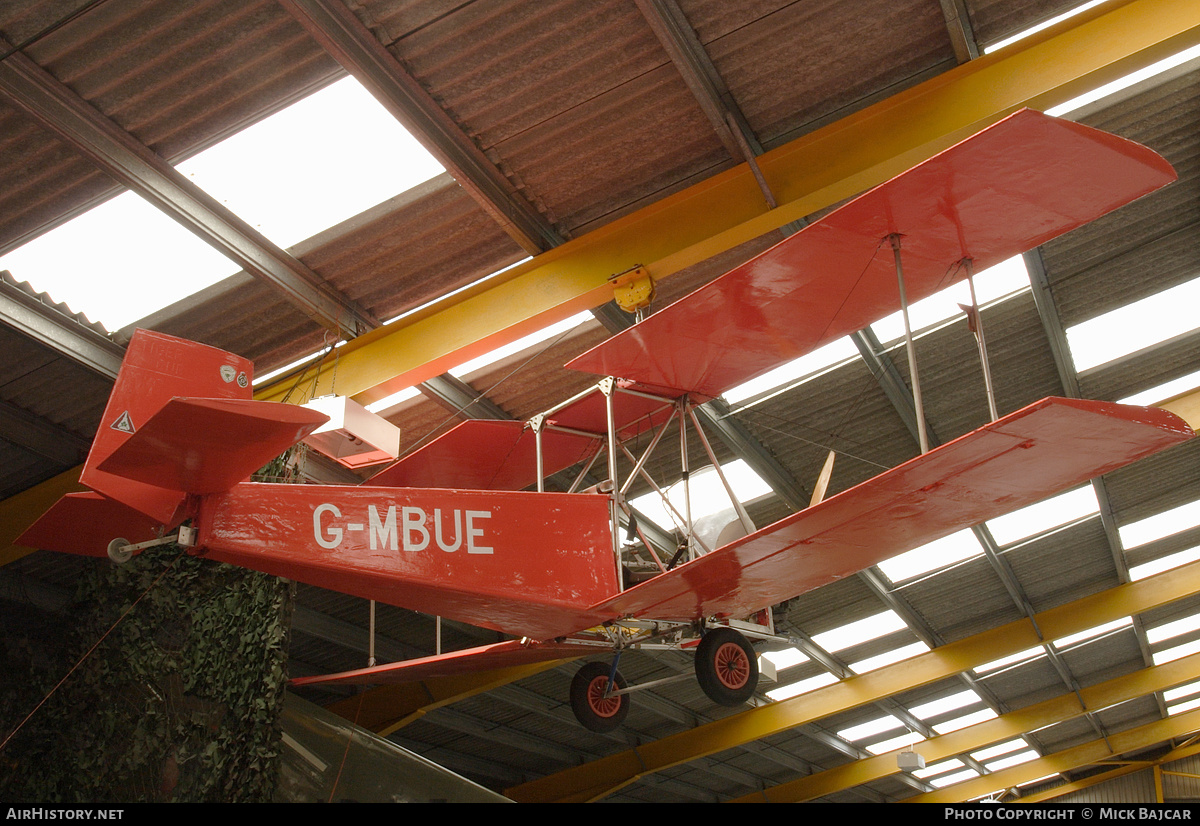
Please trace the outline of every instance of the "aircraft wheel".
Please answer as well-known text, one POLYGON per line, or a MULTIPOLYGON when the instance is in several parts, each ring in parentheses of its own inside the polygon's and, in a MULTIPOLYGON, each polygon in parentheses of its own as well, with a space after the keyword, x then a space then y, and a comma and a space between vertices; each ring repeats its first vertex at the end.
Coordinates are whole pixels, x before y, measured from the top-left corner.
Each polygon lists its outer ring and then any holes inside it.
POLYGON ((696 649, 695 666, 697 679, 704 693, 717 704, 730 707, 739 705, 747 701, 756 689, 759 675, 757 659, 752 647, 744 636, 732 628, 722 627, 711 630, 704 635, 696 649))
POLYGON ((129 561, 132 557, 132 552, 127 547, 130 543, 125 538, 116 538, 111 541, 107 547, 107 555, 114 563, 123 564, 129 561))
MULTIPOLYGON (((616 729, 627 716, 630 705, 629 695, 605 697, 609 682, 610 665, 600 662, 593 662, 583 665, 573 679, 570 690, 571 707, 580 724, 593 732, 607 732, 616 729)), ((624 689, 627 683, 617 671, 614 681, 618 689, 624 689)))

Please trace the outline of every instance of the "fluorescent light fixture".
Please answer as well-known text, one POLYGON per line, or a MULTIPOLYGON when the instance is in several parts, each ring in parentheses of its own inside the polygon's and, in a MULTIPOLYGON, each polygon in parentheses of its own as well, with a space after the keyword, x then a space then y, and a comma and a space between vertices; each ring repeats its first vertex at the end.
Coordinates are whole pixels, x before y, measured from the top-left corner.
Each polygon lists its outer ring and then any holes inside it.
POLYGON ((804 694, 839 681, 836 676, 828 672, 823 672, 818 675, 770 690, 766 694, 771 700, 780 701, 804 694))
POLYGON ((1108 0, 1090 0, 1080 5, 1075 7, 1068 11, 1046 20, 1038 24, 988 46, 984 47, 984 53, 989 54, 1028 37, 1060 22, 1099 5, 1108 0))
POLYGON ((1076 368, 1081 372, 1094 368, 1126 355, 1134 353, 1196 329, 1197 321, 1194 309, 1200 301, 1200 277, 1118 308, 1067 329, 1066 334, 1076 368))
POLYGON ((968 559, 982 556, 984 550, 972 530, 965 529, 879 563, 877 567, 894 583, 905 582, 930 571, 943 568, 968 559))
POLYGON ((1200 545, 1145 563, 1131 567, 1129 571, 1131 580, 1136 581, 1191 563, 1200 559, 1200 545))
POLYGON ((814 636, 812 641, 825 650, 831 652, 839 651, 889 634, 907 628, 906 623, 894 612, 889 610, 814 636))
POLYGON ((1127 550, 1200 526, 1200 500, 1196 500, 1118 528, 1122 543, 1127 550))
POLYGON ((849 664, 849 668, 857 674, 863 674, 930 651, 929 647, 923 642, 919 641, 866 659, 849 664))
POLYGON ((998 544, 1004 546, 1034 536, 1084 517, 1099 514, 1099 507, 1092 485, 1085 486, 1044 500, 988 522, 987 527, 998 544))

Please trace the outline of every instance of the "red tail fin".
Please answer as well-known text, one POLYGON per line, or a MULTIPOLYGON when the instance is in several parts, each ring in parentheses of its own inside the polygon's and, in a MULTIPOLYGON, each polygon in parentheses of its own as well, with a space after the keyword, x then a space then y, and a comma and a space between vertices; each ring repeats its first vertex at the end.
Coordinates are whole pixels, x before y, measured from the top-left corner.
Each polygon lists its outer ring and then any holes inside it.
POLYGON ((251 401, 252 362, 212 347, 150 331, 137 330, 132 338, 97 435, 81 476, 82 483, 105 496, 123 503, 165 525, 172 525, 185 496, 182 488, 168 479, 151 482, 126 475, 127 466, 108 467, 106 460, 143 428, 174 398, 180 396, 251 401))

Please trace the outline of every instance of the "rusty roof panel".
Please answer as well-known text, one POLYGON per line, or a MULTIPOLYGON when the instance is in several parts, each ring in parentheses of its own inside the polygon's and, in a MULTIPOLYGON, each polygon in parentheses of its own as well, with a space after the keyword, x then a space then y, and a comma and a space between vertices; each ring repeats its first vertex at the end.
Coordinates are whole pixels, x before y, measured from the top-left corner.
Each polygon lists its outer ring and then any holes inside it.
POLYGON ((823 117, 844 116, 863 106, 866 99, 886 91, 891 94, 933 71, 945 71, 957 64, 939 5, 923 0, 870 0, 848 6, 838 0, 811 0, 801 3, 728 4, 717 0, 697 0, 682 5, 739 106, 764 146, 775 146, 797 136, 823 117))
POLYGON ((967 0, 967 7, 976 40, 983 48, 1027 29, 1082 4, 1083 0, 967 0))
MULTIPOLYGON (((165 158, 176 163, 345 74, 277 3, 267 0, 214 0, 185 4, 131 0, 107 0, 26 48, 25 53, 70 89, 165 158)), ((5 102, 0 107, 0 152, 25 158, 25 163, 0 166, 0 249, 8 249, 122 190, 73 150, 5 102)), ((0 31, 20 42, 73 8, 58 2, 0 6, 0 31)))
POLYGON ((526 257, 525 253, 492 221, 449 175, 444 173, 298 245, 294 251, 321 276, 384 321, 477 280, 526 257))

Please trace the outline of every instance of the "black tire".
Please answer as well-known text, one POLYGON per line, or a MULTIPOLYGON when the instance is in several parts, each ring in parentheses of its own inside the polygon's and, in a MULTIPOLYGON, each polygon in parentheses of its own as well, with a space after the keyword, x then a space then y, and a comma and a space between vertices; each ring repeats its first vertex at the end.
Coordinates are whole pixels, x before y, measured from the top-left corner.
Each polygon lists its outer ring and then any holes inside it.
POLYGON ((737 706, 749 700, 756 690, 759 676, 757 659, 753 648, 744 636, 732 628, 722 627, 711 630, 704 635, 696 649, 695 668, 697 679, 704 693, 715 703, 729 707, 737 706))
MULTIPOLYGON (((572 680, 570 691, 571 707, 578 721, 587 729, 596 732, 609 732, 619 727, 627 715, 630 707, 629 695, 605 698, 611 666, 600 662, 591 662, 581 667, 572 680)), ((624 689, 627 683, 617 671, 614 681, 618 689, 624 689)))

